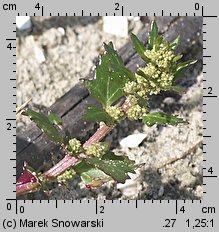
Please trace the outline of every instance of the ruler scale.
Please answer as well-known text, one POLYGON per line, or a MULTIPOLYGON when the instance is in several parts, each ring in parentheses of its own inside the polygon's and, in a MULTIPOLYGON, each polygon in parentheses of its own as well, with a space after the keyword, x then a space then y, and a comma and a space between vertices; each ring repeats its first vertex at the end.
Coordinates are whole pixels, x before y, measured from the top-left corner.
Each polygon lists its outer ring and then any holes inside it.
POLYGON ((0 2, 1 20, 1 27, 2 31, 0 37, 2 71, 1 86, 1 143, 2 147, 1 158, 1 192, 0 196, 1 222, 1 231, 14 229, 18 231, 95 231, 131 231, 135 230, 174 231, 218 231, 219 227, 217 218, 219 205, 218 200, 218 176, 217 165, 219 158, 217 154, 217 117, 219 85, 216 68, 217 57, 218 17, 213 3, 202 1, 193 2, 185 0, 181 2, 171 1, 164 2, 154 1, 148 3, 139 1, 130 2, 124 1, 106 2, 95 0, 88 2, 82 0, 74 4, 70 1, 54 2, 37 1, 5 2, 0 2), (15 116, 16 98, 16 19, 18 15, 41 16, 116 16, 120 15, 141 16, 203 16, 203 71, 204 75, 203 84, 203 134, 203 175, 204 195, 203 200, 99 200, 74 201, 66 200, 17 200, 15 196, 16 172, 16 120, 15 116))

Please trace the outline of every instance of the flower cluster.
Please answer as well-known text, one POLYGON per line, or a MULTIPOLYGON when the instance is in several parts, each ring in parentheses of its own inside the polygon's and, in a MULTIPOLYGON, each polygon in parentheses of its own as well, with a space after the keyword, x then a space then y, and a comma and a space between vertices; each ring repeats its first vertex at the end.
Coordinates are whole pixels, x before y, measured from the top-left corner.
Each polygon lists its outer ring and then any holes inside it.
POLYGON ((57 181, 60 183, 65 183, 72 179, 76 174, 76 173, 73 168, 71 168, 67 170, 63 173, 57 177, 57 181))
POLYGON ((164 70, 170 68, 172 64, 173 59, 175 56, 171 48, 169 43, 167 42, 160 44, 158 48, 157 47, 155 44, 152 50, 147 50, 145 51, 145 55, 150 59, 153 64, 157 65, 159 69, 163 69, 164 70))
POLYGON ((105 109, 108 114, 112 117, 115 122, 118 122, 124 115, 124 111, 120 108, 122 107, 116 106, 108 106, 110 107, 106 107, 106 109, 105 109))
POLYGON ((91 155, 95 157, 101 158, 99 157, 101 157, 105 154, 108 149, 108 145, 105 143, 97 142, 99 143, 94 143, 89 146, 90 147, 85 148, 86 154, 91 155))
POLYGON ((161 90, 166 90, 172 83, 174 76, 174 69, 176 65, 177 60, 169 43, 164 42, 164 43, 159 45, 158 47, 154 45, 153 50, 145 50, 145 55, 150 61, 146 67, 142 67, 138 69, 135 75, 136 79, 127 83, 124 88, 124 92, 128 95, 129 94, 136 94, 141 97, 145 98, 149 95, 155 94, 159 94, 161 90))
POLYGON ((74 138, 74 139, 69 140, 69 143, 71 150, 72 153, 75 154, 79 153, 81 150, 81 142, 78 140, 74 138))
POLYGON ((133 106, 127 111, 127 115, 130 120, 135 120, 142 119, 142 118, 148 111, 149 110, 145 107, 141 107, 141 106, 137 104, 133 106))

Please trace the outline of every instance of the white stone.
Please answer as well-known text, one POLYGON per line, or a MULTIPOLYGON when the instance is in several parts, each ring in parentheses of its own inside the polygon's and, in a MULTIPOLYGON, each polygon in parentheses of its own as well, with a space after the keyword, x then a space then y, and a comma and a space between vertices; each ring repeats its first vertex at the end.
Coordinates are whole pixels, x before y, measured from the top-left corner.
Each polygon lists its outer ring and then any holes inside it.
POLYGON ((38 63, 40 64, 46 61, 46 59, 42 50, 42 49, 36 46, 34 48, 35 57, 38 63))
POLYGON ((121 37, 127 37, 128 35, 128 22, 127 17, 123 16, 104 16, 103 19, 103 30, 108 33, 121 37))
POLYGON ((61 27, 58 27, 57 29, 59 33, 63 36, 65 35, 65 29, 61 27))
POLYGON ((26 30, 30 29, 32 25, 31 21, 30 16, 16 16, 16 27, 20 30, 26 30))
POLYGON ((146 137, 148 135, 141 133, 136 134, 130 135, 124 138, 120 141, 120 144, 122 148, 134 148, 139 146, 146 137))

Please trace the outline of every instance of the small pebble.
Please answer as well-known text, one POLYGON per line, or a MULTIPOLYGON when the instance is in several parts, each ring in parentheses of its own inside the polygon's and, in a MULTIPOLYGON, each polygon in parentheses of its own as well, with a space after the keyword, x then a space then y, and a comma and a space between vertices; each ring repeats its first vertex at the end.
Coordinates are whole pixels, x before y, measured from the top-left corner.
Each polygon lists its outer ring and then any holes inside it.
POLYGON ((164 104, 171 105, 175 103, 175 99, 171 97, 166 97, 163 101, 164 104))
POLYGON ((103 30, 108 33, 121 37, 127 37, 128 35, 128 21, 126 17, 122 16, 116 16, 118 17, 110 16, 106 16, 104 17, 103 18, 103 30))
POLYGON ((39 64, 40 64, 46 61, 46 58, 45 58, 43 50, 36 46, 34 47, 35 57, 39 64))
POLYGON ((17 16, 16 19, 16 27, 20 30, 27 30, 31 28, 32 24, 30 18, 30 16, 17 16))
POLYGON ((120 141, 120 144, 122 148, 134 148, 139 146, 146 137, 148 135, 141 133, 137 134, 130 135, 124 138, 120 141))
POLYGON ((63 36, 65 35, 65 31, 64 28, 60 27, 57 28, 57 29, 59 33, 63 36))

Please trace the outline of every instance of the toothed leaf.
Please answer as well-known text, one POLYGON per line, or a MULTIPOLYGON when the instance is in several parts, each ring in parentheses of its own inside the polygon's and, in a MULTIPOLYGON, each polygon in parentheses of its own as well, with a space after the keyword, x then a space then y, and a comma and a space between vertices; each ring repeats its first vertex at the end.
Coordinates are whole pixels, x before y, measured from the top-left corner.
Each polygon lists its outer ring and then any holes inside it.
POLYGON ((133 75, 132 71, 125 67, 125 66, 121 57, 121 55, 120 57, 115 49, 114 51, 113 43, 111 42, 109 42, 108 46, 105 42, 104 45, 105 51, 106 51, 109 57, 108 59, 108 63, 112 70, 119 73, 122 78, 126 79, 126 81, 130 80, 134 80, 134 73, 133 75))
POLYGON ((102 171, 88 164, 84 161, 81 161, 81 162, 77 164, 74 168, 74 169, 81 177, 87 188, 96 188, 100 187, 106 183, 112 180, 113 180, 112 177, 106 174, 102 171))
POLYGON ((106 54, 104 54, 101 58, 101 62, 99 66, 97 67, 96 72, 96 79, 91 81, 85 80, 85 84, 89 90, 90 94, 97 100, 102 103, 103 107, 105 107, 109 106, 117 100, 122 96, 123 96, 123 86, 124 88, 126 82, 129 81, 129 77, 128 79, 126 73, 124 66, 121 59, 113 48, 112 43, 108 45, 105 44, 106 54))
POLYGON ((113 124, 113 120, 110 116, 106 111, 95 106, 89 106, 84 116, 84 119, 87 121, 100 122, 104 122, 108 125, 109 125, 113 124))
POLYGON ((186 123, 183 118, 178 118, 180 117, 170 115, 162 112, 153 112, 155 113, 148 114, 144 116, 143 117, 143 122, 147 124, 149 126, 151 126, 155 124, 168 125, 176 125, 180 123, 186 123))
POLYGON ((135 173, 134 169, 136 168, 134 161, 129 160, 128 157, 122 156, 117 156, 115 155, 111 152, 107 152, 103 157, 99 158, 95 157, 91 158, 87 158, 86 161, 88 164, 92 165, 101 170, 105 173, 110 176, 116 181, 122 183, 124 183, 126 179, 127 179, 131 178, 128 176, 128 172, 135 173))
POLYGON ((53 124, 58 125, 62 125, 63 124, 62 119, 55 114, 56 113, 51 112, 48 117, 49 121, 53 124))
POLYGON ((83 172, 81 175, 81 177, 87 188, 97 188, 102 186, 106 183, 112 180, 113 180, 112 177, 106 174, 102 171, 101 170, 96 168, 93 168, 87 171, 88 172, 83 172))
POLYGON ((62 144, 63 143, 63 139, 59 132, 55 127, 50 121, 47 116, 39 112, 36 112, 32 110, 28 110, 24 113, 27 117, 28 115, 30 119, 36 123, 39 128, 43 130, 43 131, 47 136, 49 139, 58 144, 62 144))

